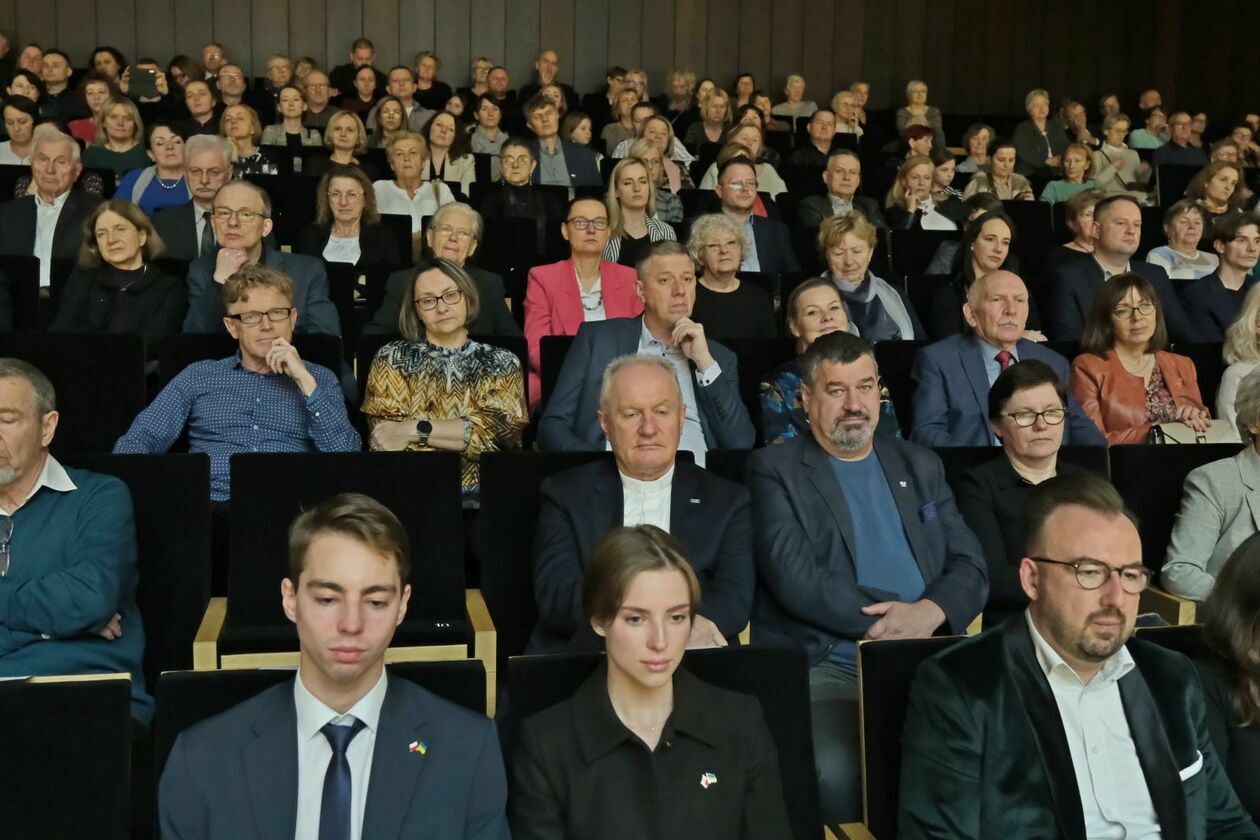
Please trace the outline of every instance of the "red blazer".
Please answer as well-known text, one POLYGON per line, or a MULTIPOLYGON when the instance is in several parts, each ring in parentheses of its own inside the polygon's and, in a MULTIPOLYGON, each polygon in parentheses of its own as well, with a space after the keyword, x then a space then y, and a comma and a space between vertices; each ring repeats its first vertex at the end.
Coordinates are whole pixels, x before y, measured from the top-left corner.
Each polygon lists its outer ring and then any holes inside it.
MULTIPOLYGON (((528 385, 530 407, 535 407, 541 398, 540 357, 540 341, 543 336, 574 336, 585 320, 576 274, 572 261, 566 260, 533 268, 528 276, 524 307, 525 320, 524 327, 530 367, 528 385)), ((635 289, 637 274, 631 267, 604 261, 599 265, 605 318, 638 317, 643 311, 643 304, 635 289)))
MULTIPOLYGON (((1103 358, 1088 352, 1075 357, 1072 368, 1072 384, 1074 395, 1087 415, 1104 434, 1109 444, 1145 443, 1151 426, 1146 419, 1145 385, 1142 379, 1129 373, 1118 360, 1113 349, 1103 358)), ((1193 362, 1188 357, 1157 350, 1155 357, 1169 391, 1178 405, 1190 404, 1204 410, 1193 362)))

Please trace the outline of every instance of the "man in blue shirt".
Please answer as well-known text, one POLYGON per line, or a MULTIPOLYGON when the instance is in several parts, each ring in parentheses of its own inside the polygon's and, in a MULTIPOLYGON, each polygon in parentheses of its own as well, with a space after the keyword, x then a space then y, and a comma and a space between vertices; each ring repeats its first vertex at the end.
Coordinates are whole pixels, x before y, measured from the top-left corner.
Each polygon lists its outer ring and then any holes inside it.
POLYGON ((0 358, 0 528, 0 677, 131 672, 132 678, 132 717, 146 727, 153 718, 153 700, 145 691, 142 668, 145 635, 135 598, 137 579, 137 549, 131 497, 124 483, 113 477, 63 467, 48 451, 58 423, 53 385, 42 372, 23 361, 0 358))
POLYGON ((136 419, 114 448, 115 453, 165 453, 187 428, 190 451, 208 453, 211 459, 211 499, 226 502, 230 489, 229 456, 239 452, 359 451, 362 441, 349 422, 336 375, 325 367, 303 361, 290 342, 299 314, 292 301, 293 282, 281 272, 259 265, 244 265, 223 284, 222 292, 227 314, 222 323, 239 344, 239 353, 231 358, 194 363, 177 375, 136 419))
POLYGON ((986 567, 979 542, 962 520, 944 476, 943 464, 933 452, 892 437, 873 435, 880 416, 879 375, 870 343, 839 331, 819 338, 802 356, 802 402, 810 420, 811 433, 752 453, 745 475, 753 503, 757 565, 761 584, 755 595, 752 624, 756 642, 777 641, 804 647, 811 661, 810 682, 814 744, 824 819, 829 825, 861 818, 856 658, 857 642, 863 639, 924 638, 939 630, 960 634, 983 607, 988 592, 986 567))

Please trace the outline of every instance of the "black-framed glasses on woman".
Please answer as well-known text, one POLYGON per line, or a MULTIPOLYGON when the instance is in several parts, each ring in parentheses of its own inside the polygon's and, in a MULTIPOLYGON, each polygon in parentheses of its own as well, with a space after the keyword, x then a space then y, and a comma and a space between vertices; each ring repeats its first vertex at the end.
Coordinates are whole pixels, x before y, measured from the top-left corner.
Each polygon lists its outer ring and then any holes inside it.
POLYGON ((264 312, 256 311, 249 311, 241 313, 230 314, 226 316, 247 325, 257 325, 261 323, 264 316, 271 322, 281 322, 289 318, 294 307, 275 307, 264 312))
POLYGON ((1066 416, 1066 409, 1060 407, 1048 409, 1039 412, 1030 410, 1022 410, 1008 413, 1004 415, 1012 420, 1018 427, 1025 428, 1033 426, 1040 417, 1046 424, 1052 426, 1062 424, 1066 416))
POLYGON ((1113 308, 1112 312, 1114 316, 1122 320, 1129 320, 1135 312, 1142 317, 1148 317, 1155 313, 1156 307, 1152 301, 1144 300, 1136 306, 1125 304, 1120 304, 1113 308))
POLYGON ((577 217, 566 220, 566 223, 572 225, 576 230, 583 231, 589 228, 599 231, 606 230, 609 226, 609 220, 605 218, 588 219, 583 217, 577 217))
POLYGON ((1071 561, 1064 561, 1041 557, 1030 557, 1033 561, 1073 567, 1078 585, 1087 590, 1096 590, 1102 588, 1108 581, 1113 573, 1119 577, 1122 587, 1126 593, 1136 595, 1144 591, 1150 583, 1152 575, 1151 570, 1140 564, 1132 564, 1117 568, 1098 560, 1087 558, 1071 561))
POLYGON ((439 296, 424 296, 417 298, 413 301, 421 310, 428 311, 434 310, 437 306, 439 300, 449 306, 453 306, 459 303, 463 296, 462 291, 455 289, 451 289, 439 296))

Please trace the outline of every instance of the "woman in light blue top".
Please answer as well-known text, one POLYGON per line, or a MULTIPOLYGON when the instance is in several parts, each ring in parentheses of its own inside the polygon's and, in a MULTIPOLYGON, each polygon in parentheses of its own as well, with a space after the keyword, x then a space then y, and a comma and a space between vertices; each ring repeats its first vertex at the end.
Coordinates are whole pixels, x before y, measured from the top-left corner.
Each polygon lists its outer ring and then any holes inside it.
POLYGON ((1163 224, 1168 244, 1152 249, 1146 257, 1146 262, 1163 267, 1171 279, 1197 279, 1215 271, 1219 264, 1219 257, 1215 254, 1198 249, 1207 222, 1203 209, 1194 199, 1184 198, 1171 205, 1164 215, 1163 224))
POLYGON ((1098 188, 1097 184, 1090 176, 1093 170, 1093 158, 1089 149, 1082 143, 1072 143, 1065 148, 1062 159, 1065 178, 1049 182, 1043 190, 1040 200, 1052 204, 1062 202, 1087 189, 1098 188))

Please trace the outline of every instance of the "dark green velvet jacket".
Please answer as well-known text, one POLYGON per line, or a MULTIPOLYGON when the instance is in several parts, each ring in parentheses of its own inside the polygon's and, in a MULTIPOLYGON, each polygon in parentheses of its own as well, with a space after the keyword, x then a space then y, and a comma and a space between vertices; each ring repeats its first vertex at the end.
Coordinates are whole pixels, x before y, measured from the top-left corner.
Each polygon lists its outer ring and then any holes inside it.
MULTIPOLYGON (((919 666, 911 693, 903 741, 898 838, 992 838, 998 840, 1085 839, 1084 818, 1068 744, 1054 696, 1036 658, 1026 619, 1016 618, 946 650, 919 666)), ((1143 774, 1152 799, 1164 840, 1205 840, 1209 838, 1260 838, 1260 831, 1242 808, 1209 741, 1202 688, 1188 658, 1136 638, 1127 645, 1136 665, 1118 684, 1143 774), (1202 754, 1202 769, 1188 773, 1202 754)))

